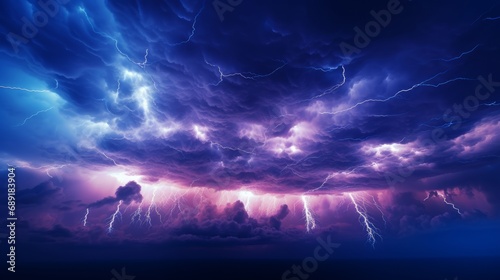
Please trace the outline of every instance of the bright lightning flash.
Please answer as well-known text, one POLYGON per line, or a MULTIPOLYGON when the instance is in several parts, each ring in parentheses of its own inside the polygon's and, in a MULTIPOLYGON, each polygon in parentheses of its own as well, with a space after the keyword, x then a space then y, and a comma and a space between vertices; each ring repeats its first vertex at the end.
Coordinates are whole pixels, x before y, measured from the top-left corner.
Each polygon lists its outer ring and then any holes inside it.
POLYGON ((447 195, 442 191, 430 191, 428 195, 424 200, 425 201, 426 201, 432 197, 438 197, 438 196, 442 198, 444 203, 448 205, 452 206, 453 209, 457 211, 458 214, 463 215, 459 208, 456 207, 454 203, 448 201, 446 197, 447 195))
POLYGON ((355 207, 356 212, 358 213, 360 217, 360 221, 364 227, 368 235, 368 241, 374 246, 376 242, 376 237, 382 238, 380 234, 379 233, 379 229, 375 227, 375 225, 371 222, 365 206, 358 203, 352 193, 348 194, 352 202, 355 207))
POLYGON ((88 217, 90 210, 89 212, 89 208, 87 208, 86 211, 86 213, 83 220, 83 226, 86 227, 88 217))
POLYGON ((445 203, 449 205, 461 215, 463 215, 460 210, 460 209, 455 206, 454 203, 448 202, 446 198, 446 194, 445 196, 444 192, 438 192, 438 195, 443 198, 444 203, 445 203))
POLYGON ((138 207, 136 211, 132 214, 131 223, 134 223, 136 221, 140 223, 141 223, 141 219, 142 205, 143 203, 142 200, 138 207))
POLYGON ((316 222, 310 210, 308 204, 307 199, 304 195, 301 197, 303 202, 304 213, 306 221, 306 228, 307 232, 309 232, 316 227, 316 222))
POLYGON ((145 215, 145 222, 147 222, 151 228, 152 225, 151 216, 151 209, 154 208, 155 210, 161 221, 162 217, 159 211, 155 201, 157 189, 156 187, 153 192, 152 198, 149 206, 147 211, 145 215))
POLYGON ((117 208, 113 215, 112 215, 110 219, 111 219, 109 225, 108 229, 108 233, 111 233, 113 229, 113 225, 117 216, 119 215, 121 216, 120 210, 120 206, 121 206, 123 201, 121 200, 120 200, 117 206, 117 208))

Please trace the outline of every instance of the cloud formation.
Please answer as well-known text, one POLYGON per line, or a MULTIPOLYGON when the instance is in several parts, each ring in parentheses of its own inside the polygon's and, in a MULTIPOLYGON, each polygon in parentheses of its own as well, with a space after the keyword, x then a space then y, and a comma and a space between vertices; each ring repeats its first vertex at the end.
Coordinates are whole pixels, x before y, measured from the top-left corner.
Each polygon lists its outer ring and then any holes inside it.
POLYGON ((119 186, 116 191, 114 197, 109 196, 95 202, 89 204, 89 207, 94 208, 102 207, 102 206, 115 203, 121 201, 127 205, 133 202, 139 203, 143 201, 143 197, 141 194, 141 186, 134 181, 130 181, 124 186, 119 186))
POLYGON ((251 242, 312 239, 309 234, 337 233, 340 238, 366 240, 366 223, 359 224, 364 210, 385 235, 396 238, 466 224, 497 222, 500 212, 498 114, 500 84, 499 25, 495 18, 500 11, 493 0, 458 3, 454 1, 400 1, 401 13, 393 14, 390 23, 361 50, 346 56, 340 44, 355 40, 357 30, 374 20, 373 13, 387 8, 388 1, 333 3, 329 1, 246 1, 224 16, 224 22, 209 1, 68 1, 47 9, 34 0, 0 2, 0 11, 9 11, 0 17, 2 72, 0 79, 0 116, 4 122, 0 125, 2 162, 17 166, 26 182, 18 192, 19 204, 27 209, 35 205, 44 211, 27 210, 28 229, 43 237, 47 232, 85 242, 108 242, 112 240, 145 241, 251 242), (306 234, 307 219, 314 219, 315 230, 306 234), (37 10, 47 14, 47 23, 38 23, 37 10))

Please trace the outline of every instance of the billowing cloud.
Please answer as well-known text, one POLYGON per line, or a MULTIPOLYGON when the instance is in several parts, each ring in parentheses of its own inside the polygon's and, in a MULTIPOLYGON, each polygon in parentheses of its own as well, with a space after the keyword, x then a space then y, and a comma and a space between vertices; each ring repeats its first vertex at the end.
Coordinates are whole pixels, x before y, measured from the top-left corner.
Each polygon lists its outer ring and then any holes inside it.
POLYGON ((141 192, 141 186, 134 181, 130 181, 124 186, 119 186, 116 191, 114 197, 109 196, 95 202, 89 204, 89 207, 99 207, 110 204, 113 204, 119 201, 123 201, 126 205, 134 202, 140 203, 142 201, 143 197, 140 192, 141 192))

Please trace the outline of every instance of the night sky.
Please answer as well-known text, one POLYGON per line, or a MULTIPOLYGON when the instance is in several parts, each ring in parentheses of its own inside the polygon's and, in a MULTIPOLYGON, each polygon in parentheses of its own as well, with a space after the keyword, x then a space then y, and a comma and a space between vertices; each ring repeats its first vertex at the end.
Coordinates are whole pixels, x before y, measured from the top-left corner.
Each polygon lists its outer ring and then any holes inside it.
MULTIPOLYGON (((353 1, 148 0, 102 1, 78 0, 6 0, 0 2, 0 149, 2 201, 7 199, 7 167, 16 167, 17 239, 17 271, 9 280, 28 272, 76 279, 72 275, 87 264, 88 279, 110 279, 124 267, 137 279, 243 279, 250 274, 255 279, 438 279, 500 279, 497 262, 500 256, 500 10, 498 1, 357 0, 353 1), (323 262, 315 254, 315 248, 328 241, 336 247, 323 262), (219 267, 219 275, 199 273, 208 267, 219 267), (292 265, 305 266, 306 275, 292 271, 292 265), (342 269, 327 270, 346 261, 342 269), (146 274, 156 269, 157 278, 146 274), (366 274, 356 274, 361 266, 366 274), (417 277, 411 270, 425 273, 417 277), (168 266, 168 275, 160 270, 168 266)), ((9 249, 3 239, 0 245, 3 264, 9 249)), ((0 216, 4 224, 8 209, 4 206, 0 216)))

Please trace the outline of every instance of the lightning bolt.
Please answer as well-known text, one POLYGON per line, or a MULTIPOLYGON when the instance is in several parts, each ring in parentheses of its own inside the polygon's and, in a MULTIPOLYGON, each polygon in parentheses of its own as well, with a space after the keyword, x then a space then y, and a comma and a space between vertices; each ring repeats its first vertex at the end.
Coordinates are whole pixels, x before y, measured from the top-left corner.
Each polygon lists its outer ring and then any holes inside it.
POLYGON ((155 201, 157 189, 159 188, 155 187, 153 191, 153 192, 150 204, 147 211, 145 215, 145 221, 143 221, 148 223, 150 227, 152 226, 151 215, 151 210, 154 206, 155 210, 155 211, 159 217, 161 222, 161 218, 162 220, 161 214, 160 214, 155 201))
POLYGON ((340 83, 333 86, 326 90, 322 93, 311 98, 299 101, 294 103, 295 104, 303 102, 310 101, 314 99, 321 98, 321 97, 330 93, 336 90, 345 84, 346 80, 345 71, 345 67, 342 65, 341 65, 334 67, 320 68, 314 67, 310 67, 311 69, 318 70, 324 72, 329 72, 335 70, 336 70, 340 67, 342 70, 342 80, 340 83))
POLYGON ((332 173, 327 176, 319 187, 312 190, 310 191, 312 192, 316 191, 324 187, 324 185, 328 183, 329 180, 337 175, 338 174, 332 173))
POLYGON ((121 206, 123 201, 121 200, 120 200, 117 206, 117 208, 113 215, 110 217, 110 221, 108 229, 108 233, 111 233, 113 229, 113 225, 117 216, 119 215, 121 216, 120 210, 120 206, 121 206))
POLYGON ((444 193, 440 192, 438 192, 438 195, 443 198, 444 203, 446 203, 448 205, 453 206, 451 207, 459 213, 457 214, 463 215, 460 210, 460 209, 455 206, 454 203, 448 202, 444 193))
POLYGON ((119 95, 121 84, 120 79, 118 79, 117 82, 117 88, 115 93, 117 97, 119 95))
POLYGON ((19 163, 18 166, 20 167, 32 169, 38 170, 43 169, 45 169, 46 174, 51 178, 53 178, 53 177, 49 172, 50 170, 57 169, 61 169, 65 167, 71 165, 69 164, 64 164, 57 166, 47 165, 36 167, 31 166, 28 164, 23 163, 19 163))
MULTIPOLYGON (((489 12, 494 8, 496 4, 492 6, 490 7, 492 8, 490 8, 479 16, 471 25, 475 24, 476 22, 480 20, 483 16, 489 12)), ((485 20, 487 19, 482 19, 485 20)))
POLYGON ((189 36, 185 41, 182 41, 178 43, 172 44, 168 44, 172 46, 177 46, 183 44, 188 43, 192 38, 195 34, 196 29, 195 26, 197 22, 197 20, 199 16, 205 7, 205 0, 202 7, 196 15, 193 21, 191 34, 189 36))
POLYGON ((373 248, 376 242, 376 237, 382 238, 380 234, 378 233, 379 231, 371 221, 369 216, 367 213, 366 207, 363 205, 361 205, 357 202, 352 193, 347 194, 350 198, 354 206, 357 213, 359 214, 360 218, 360 223, 362 224, 366 231, 368 236, 368 241, 372 244, 373 248))
POLYGON ((228 74, 224 74, 221 69, 221 67, 210 63, 205 60, 206 64, 212 67, 216 67, 218 69, 219 75, 219 82, 211 85, 217 86, 221 83, 223 82, 224 78, 238 76, 245 79, 249 79, 254 80, 256 79, 270 76, 288 64, 284 62, 283 63, 283 64, 272 71, 266 74, 258 74, 250 72, 241 72, 243 73, 237 72, 228 74))
POLYGON ((449 205, 461 215, 463 215, 459 208, 456 207, 455 204, 448 201, 444 192, 438 191, 431 191, 423 201, 427 201, 429 199, 434 196, 437 197, 439 197, 438 196, 442 198, 445 204, 449 205))
POLYGON ((435 196, 436 198, 438 195, 437 191, 430 191, 425 199, 423 200, 424 202, 431 198, 435 196))
POLYGON ((90 211, 89 212, 89 208, 87 208, 86 211, 83 221, 83 226, 86 227, 87 223, 88 216, 90 211))
POLYGON ((136 211, 132 214, 131 223, 131 224, 137 221, 137 222, 141 223, 141 215, 143 202, 141 200, 141 202, 138 207, 136 211))
POLYGON ((313 229, 316 228, 316 222, 309 208, 306 196, 302 195, 301 197, 303 202, 304 213, 306 221, 306 228, 307 232, 309 232, 313 229))
POLYGON ((186 190, 185 192, 178 197, 178 194, 174 192, 175 193, 170 193, 170 194, 166 200, 169 201, 169 200, 172 201, 172 205, 170 209, 169 219, 170 217, 171 219, 176 209, 180 212, 182 212, 181 206, 181 202, 185 194, 186 196, 187 192, 186 190))
POLYGON ((34 117, 35 117, 42 113, 47 112, 53 109, 55 107, 50 107, 50 108, 43 110, 41 110, 24 119, 25 120, 21 123, 15 126, 16 127, 22 126, 22 125, 26 124, 26 122, 34 117))
POLYGON ((49 90, 40 90, 30 89, 18 87, 2 86, 0 84, 0 88, 7 89, 23 91, 27 92, 36 93, 51 93, 51 91, 49 90))
POLYGON ((437 88, 443 85, 453 82, 461 80, 474 81, 474 79, 460 77, 448 80, 440 83, 434 84, 430 84, 429 82, 439 76, 447 72, 448 71, 444 71, 437 74, 421 82, 414 85, 409 88, 400 90, 391 96, 384 99, 367 99, 359 102, 355 104, 348 108, 333 112, 320 112, 320 114, 325 114, 334 115, 345 112, 349 111, 357 107, 366 103, 379 102, 386 102, 390 100, 395 98, 402 93, 409 92, 417 88, 422 87, 432 87, 437 88))
POLYGON ((492 21, 500 19, 500 15, 499 17, 488 17, 483 20, 488 20, 492 21))
POLYGON ((99 151, 100 155, 101 154, 106 158, 110 160, 115 164, 113 165, 119 166, 114 159, 113 159, 109 157, 103 152, 99 151))
POLYGON ((321 189, 327 184, 329 180, 341 174, 343 175, 347 175, 351 174, 357 170, 358 169, 368 167, 365 165, 361 166, 357 166, 348 171, 336 172, 329 174, 324 180, 320 186, 314 189, 306 191, 308 192, 306 193, 313 192, 314 192, 321 189))
POLYGON ((172 200, 173 204, 170 210, 169 219, 172 218, 172 217, 174 213, 175 208, 176 210, 176 206, 177 206, 178 209, 180 207, 175 204, 179 203, 178 202, 178 201, 175 194, 171 194, 169 198, 171 198, 173 196, 172 200))
POLYGON ((145 68, 145 66, 148 62, 148 59, 149 49, 146 49, 144 57, 144 62, 138 64, 141 68, 145 68))
POLYGON ((219 148, 235 151, 239 151, 248 154, 253 154, 253 150, 251 151, 247 151, 239 148, 235 148, 226 146, 224 146, 216 142, 210 141, 210 145, 213 146, 217 146, 219 148))
POLYGON ((430 198, 431 194, 429 193, 427 197, 422 201, 424 201, 428 200, 430 198))
MULTIPOLYGON (((64 164, 62 165, 56 166, 52 166, 49 168, 48 168, 45 170, 47 175, 51 178, 53 178, 49 172, 50 170, 57 169, 61 169, 69 164, 64 164)), ((39 167, 42 168, 44 167, 39 167)))
POLYGON ((308 156, 304 157, 304 158, 297 161, 295 161, 292 163, 286 165, 280 172, 282 173, 284 170, 288 169, 292 169, 293 166, 296 166, 301 163, 307 160, 312 159, 317 159, 320 157, 315 157, 308 156))
MULTIPOLYGON (((162 222, 163 224, 162 219, 162 215, 160 213, 158 208, 156 204, 155 205, 155 211, 159 218, 161 224, 162 222)), ((180 206, 180 205, 178 206, 179 208, 180 206)), ((181 210, 180 208, 178 209, 181 210)))
POLYGON ((384 221, 384 225, 387 226, 387 222, 385 218, 385 215, 383 211, 381 206, 380 205, 376 200, 375 197, 370 195, 371 196, 373 201, 373 205, 378 209, 381 214, 382 220, 384 221))
POLYGON ((197 192, 197 197, 198 195, 199 199, 198 205, 200 206, 204 205, 204 201, 206 200, 205 193, 205 188, 201 189, 201 190, 197 192))
POLYGON ((277 205, 277 199, 276 197, 272 197, 272 206, 271 203, 268 204, 266 210, 266 215, 269 216, 271 212, 278 208, 277 205))
POLYGON ((115 47, 118 53, 124 57, 131 62, 143 68, 144 64, 145 63, 139 63, 134 61, 126 54, 119 48, 119 41, 113 37, 103 32, 97 31, 86 11, 84 7, 79 7, 79 11, 83 13, 84 14, 87 21, 91 27, 92 31, 97 34, 114 42, 115 43, 115 47))
POLYGON ((470 50, 465 52, 461 53, 459 56, 448 59, 433 59, 436 60, 440 60, 442 61, 449 62, 460 59, 461 58, 464 56, 473 52, 481 45, 479 44, 477 45, 470 50))
POLYGON ((241 191, 239 194, 239 199, 244 201, 243 202, 246 210, 248 213, 250 210, 250 202, 254 195, 252 192, 248 191, 241 191))
MULTIPOLYGON (((419 127, 426 126, 424 127, 439 128, 448 128, 454 124, 454 122, 448 122, 441 125, 436 126, 428 124, 429 123, 433 121, 439 121, 442 119, 439 117, 436 117, 432 118, 428 121, 424 122, 420 124, 419 123, 419 127)), ((402 142, 401 140, 400 144, 402 142)))

